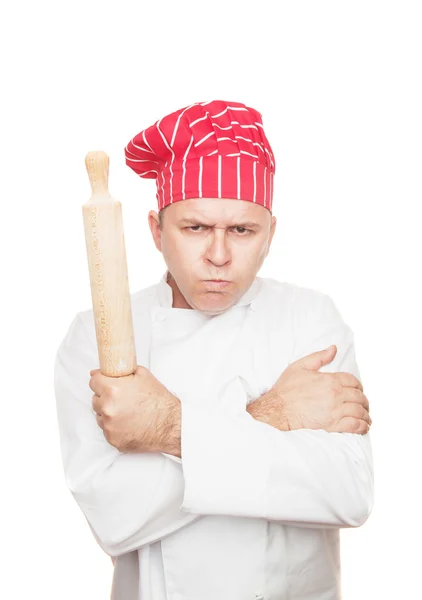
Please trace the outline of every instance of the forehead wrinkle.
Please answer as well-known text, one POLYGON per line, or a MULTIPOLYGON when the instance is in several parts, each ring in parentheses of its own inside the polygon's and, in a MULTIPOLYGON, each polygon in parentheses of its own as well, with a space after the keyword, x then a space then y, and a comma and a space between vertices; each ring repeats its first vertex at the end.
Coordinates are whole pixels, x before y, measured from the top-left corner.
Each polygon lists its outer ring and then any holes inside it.
POLYGON ((232 227, 234 226, 248 228, 260 228, 261 224, 257 222, 252 221, 248 221, 242 217, 229 219, 229 223, 211 222, 207 218, 200 216, 195 217, 191 216, 192 217, 183 217, 179 223, 200 224, 212 227, 219 227, 217 226, 226 227, 232 227))
POLYGON ((238 225, 241 223, 257 227, 261 226, 260 220, 255 220, 253 216, 244 213, 244 211, 237 215, 226 211, 217 215, 209 214, 205 211, 197 211, 193 209, 181 214, 178 222, 200 222, 205 225, 211 225, 228 223, 230 225, 238 225))
POLYGON ((218 199, 211 200, 203 198, 201 202, 188 200, 171 205, 170 210, 174 210, 174 222, 180 225, 187 222, 209 226, 219 226, 224 227, 243 226, 251 229, 252 228, 256 231, 262 229, 266 224, 266 219, 263 213, 267 211, 262 207, 256 210, 256 206, 246 201, 239 202, 239 200, 226 200, 222 201, 218 199))

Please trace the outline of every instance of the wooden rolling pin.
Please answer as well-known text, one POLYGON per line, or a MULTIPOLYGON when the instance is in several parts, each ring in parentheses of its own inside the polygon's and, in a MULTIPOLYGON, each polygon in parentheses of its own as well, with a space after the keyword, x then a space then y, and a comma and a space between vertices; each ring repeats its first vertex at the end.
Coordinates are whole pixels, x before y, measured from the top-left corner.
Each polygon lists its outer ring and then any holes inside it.
POLYGON ((121 203, 111 197, 108 190, 109 158, 105 152, 97 151, 86 154, 85 162, 92 189, 92 195, 88 202, 82 206, 92 299, 101 374, 115 378, 134 373, 137 365, 128 276, 121 203))

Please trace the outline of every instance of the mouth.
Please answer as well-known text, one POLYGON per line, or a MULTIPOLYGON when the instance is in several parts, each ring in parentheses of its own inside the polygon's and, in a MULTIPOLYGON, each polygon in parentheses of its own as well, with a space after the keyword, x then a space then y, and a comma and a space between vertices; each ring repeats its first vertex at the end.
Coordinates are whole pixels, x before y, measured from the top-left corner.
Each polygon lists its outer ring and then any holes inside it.
POLYGON ((205 280, 204 282, 208 288, 215 289, 221 289, 231 285, 231 281, 221 280, 205 280))

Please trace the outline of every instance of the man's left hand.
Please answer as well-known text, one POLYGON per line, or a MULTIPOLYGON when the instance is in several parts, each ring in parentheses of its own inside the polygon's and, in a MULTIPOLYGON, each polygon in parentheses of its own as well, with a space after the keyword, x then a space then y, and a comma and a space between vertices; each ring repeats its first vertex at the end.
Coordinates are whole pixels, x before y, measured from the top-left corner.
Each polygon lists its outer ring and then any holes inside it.
POLYGON ((99 369, 91 370, 89 386, 94 393, 92 402, 98 425, 101 427, 108 442, 122 452, 166 452, 180 457, 180 401, 143 366, 137 366, 135 372, 127 376, 117 377, 109 377, 102 374, 99 369))

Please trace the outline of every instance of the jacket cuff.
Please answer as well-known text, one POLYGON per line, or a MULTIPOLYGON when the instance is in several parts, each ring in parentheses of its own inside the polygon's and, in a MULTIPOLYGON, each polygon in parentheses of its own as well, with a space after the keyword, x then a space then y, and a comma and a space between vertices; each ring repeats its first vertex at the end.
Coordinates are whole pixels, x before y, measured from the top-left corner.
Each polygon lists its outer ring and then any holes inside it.
POLYGON ((173 455, 162 452, 163 455, 171 460, 172 460, 180 464, 182 463, 182 462, 181 458, 177 457, 173 455))

